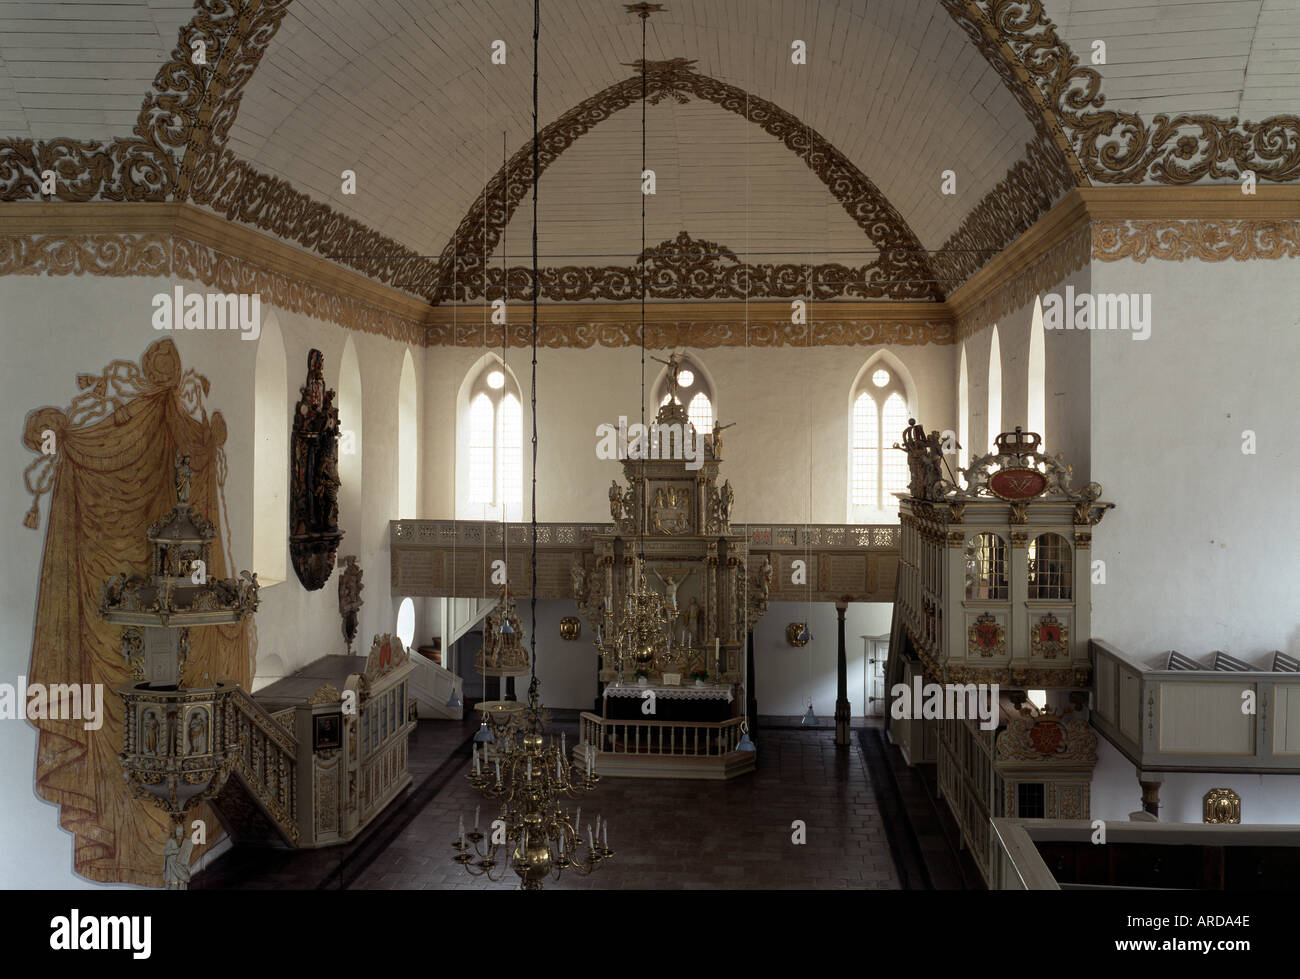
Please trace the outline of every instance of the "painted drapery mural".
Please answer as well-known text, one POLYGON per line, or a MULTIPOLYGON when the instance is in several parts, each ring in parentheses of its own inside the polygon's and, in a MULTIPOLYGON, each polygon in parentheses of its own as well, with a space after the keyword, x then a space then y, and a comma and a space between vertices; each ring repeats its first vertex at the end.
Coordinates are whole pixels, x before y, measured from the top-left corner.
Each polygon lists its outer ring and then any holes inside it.
MULTIPOLYGON (((60 826, 74 834, 74 870, 93 880, 161 887, 164 849, 169 836, 168 818, 160 809, 132 798, 119 765, 124 707, 114 688, 130 678, 129 666, 122 654, 121 627, 108 624, 98 614, 102 581, 126 568, 148 574, 150 554, 145 537, 147 527, 176 504, 173 463, 178 451, 189 456, 193 474, 189 501, 219 528, 212 550, 212 575, 226 577, 225 514, 219 493, 224 482, 226 425, 219 411, 209 417, 202 401, 210 387, 206 378, 183 368, 175 345, 168 338, 150 345, 139 364, 116 360, 99 375, 78 375, 81 392, 67 409, 41 407, 27 414, 23 443, 39 456, 27 469, 27 482, 35 500, 23 523, 38 529, 40 496, 51 493, 28 680, 32 683, 104 684, 103 726, 87 731, 82 720, 33 720, 39 731, 35 791, 60 807, 60 826)), ((252 618, 239 625, 194 629, 185 673, 190 686, 223 679, 250 688, 252 618)), ((206 821, 208 847, 221 835, 217 817, 205 803, 193 816, 206 821)))

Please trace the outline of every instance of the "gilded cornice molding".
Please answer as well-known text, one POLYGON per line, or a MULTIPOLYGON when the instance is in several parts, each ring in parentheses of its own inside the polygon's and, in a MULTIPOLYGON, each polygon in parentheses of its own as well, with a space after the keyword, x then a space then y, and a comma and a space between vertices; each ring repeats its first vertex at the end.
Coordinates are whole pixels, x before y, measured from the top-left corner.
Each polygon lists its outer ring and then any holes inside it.
MULTIPOLYGON (((459 346, 500 346, 501 327, 483 325, 486 305, 432 307, 305 251, 189 204, 126 205, 99 203, 77 205, 30 203, 9 205, 0 211, 0 274, 31 274, 186 277, 225 291, 257 291, 267 303, 405 342, 459 346)), ((809 344, 805 325, 793 323, 791 302, 655 302, 647 308, 647 341, 653 347, 779 346, 809 344)), ((813 302, 807 308, 814 345, 951 343, 952 315, 944 304, 921 302, 813 302)), ((539 310, 543 347, 639 345, 640 305, 632 303, 546 303, 539 310)), ((523 347, 531 342, 531 321, 523 323, 524 310, 511 310, 510 344, 523 347)))
POLYGON ((1098 261, 1111 262, 1130 259, 1143 264, 1148 260, 1216 262, 1300 258, 1300 220, 1219 219, 1170 221, 1150 220, 1114 220, 1100 221, 1092 225, 1092 257, 1098 261))
MULTIPOLYGON (((789 302, 670 302, 646 307, 646 344, 650 349, 740 347, 909 345, 953 342, 952 315, 945 304, 888 302, 812 304, 807 312, 809 325, 792 323, 789 302)), ((541 305, 538 312, 539 347, 628 347, 640 344, 640 304, 577 303, 541 305)), ((433 307, 428 314, 428 341, 431 346, 500 347, 505 329, 510 347, 531 345, 531 309, 522 307, 506 312, 512 321, 508 327, 484 323, 483 306, 469 307, 433 307)))
POLYGON ((323 288, 309 280, 292 276, 227 254, 207 245, 168 232, 128 232, 124 233, 0 235, 0 275, 90 275, 120 277, 171 277, 195 280, 222 292, 259 293, 265 303, 362 331, 415 345, 423 345, 426 331, 421 318, 403 316, 347 294, 323 288))

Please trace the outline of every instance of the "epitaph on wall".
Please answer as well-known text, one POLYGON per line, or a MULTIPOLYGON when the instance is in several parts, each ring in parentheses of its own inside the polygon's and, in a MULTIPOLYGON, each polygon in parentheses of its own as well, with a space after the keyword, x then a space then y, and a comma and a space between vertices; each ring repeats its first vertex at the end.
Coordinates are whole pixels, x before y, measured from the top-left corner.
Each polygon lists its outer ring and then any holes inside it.
POLYGON ((343 535, 338 526, 337 492, 339 486, 337 448, 339 429, 338 411, 334 403, 335 392, 326 388, 323 376, 323 354, 313 348, 308 355, 308 372, 294 415, 291 444, 290 529, 290 553, 295 572, 305 589, 321 589, 332 574, 337 549, 343 535))

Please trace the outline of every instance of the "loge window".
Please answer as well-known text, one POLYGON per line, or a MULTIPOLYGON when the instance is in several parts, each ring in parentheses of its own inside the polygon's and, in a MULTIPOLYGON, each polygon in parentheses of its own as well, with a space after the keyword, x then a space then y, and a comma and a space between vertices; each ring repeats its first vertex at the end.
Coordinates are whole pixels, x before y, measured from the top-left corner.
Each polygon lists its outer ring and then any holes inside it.
POLYGON ((982 533, 968 540, 966 551, 966 600, 1006 601, 1008 597, 1008 583, 1007 545, 1001 537, 992 533, 982 533))
POLYGON ((1028 544, 1028 598, 1032 600, 1070 600, 1072 596, 1072 561, 1070 545, 1063 536, 1053 533, 1044 533, 1028 544))

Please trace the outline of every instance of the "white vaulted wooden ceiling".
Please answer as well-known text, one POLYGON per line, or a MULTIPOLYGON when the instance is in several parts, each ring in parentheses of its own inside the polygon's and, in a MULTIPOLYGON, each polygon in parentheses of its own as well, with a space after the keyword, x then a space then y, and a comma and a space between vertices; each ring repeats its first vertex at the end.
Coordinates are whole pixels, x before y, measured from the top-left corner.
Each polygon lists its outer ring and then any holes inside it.
MULTIPOLYGON (((296 0, 247 90, 229 147, 269 171, 426 254, 440 249, 502 161, 502 131, 511 154, 531 139, 532 5, 528 0, 468 0, 459 3, 370 0, 363 9, 339 0, 296 0), (355 198, 339 194, 341 170, 357 169, 363 188, 355 198), (507 66, 488 65, 488 48, 497 37, 508 42, 507 66)), ((939 5, 905 0, 670 0, 649 20, 649 59, 694 58, 697 70, 777 104, 819 131, 876 183, 928 247, 937 247, 1021 155, 1034 130, 1015 100, 949 15, 939 5), (959 170, 957 197, 939 194, 941 170, 959 170), (790 45, 797 38, 809 44, 808 65, 791 65, 790 45)), ((856 243, 839 241, 847 221, 807 202, 808 168, 758 127, 713 106, 672 104, 651 112, 662 198, 653 203, 657 228, 708 238, 741 250, 748 205, 751 248, 773 253, 792 246, 781 238, 755 239, 771 227, 829 249, 866 247, 864 233, 853 230, 856 243), (674 219, 713 194, 715 212, 700 222, 674 219), (764 193, 746 196, 743 163, 764 193)), ((542 25, 540 123, 544 126, 584 99, 635 74, 629 64, 641 55, 641 22, 615 0, 544 0, 542 25)), ((548 214, 584 211, 584 252, 627 250, 626 206, 610 204, 616 176, 639 217, 640 110, 633 106, 598 126, 568 150, 592 168, 585 179, 577 162, 543 175, 541 192, 548 214)), ((571 226, 541 244, 547 254, 576 250, 571 226)))
MULTIPOLYGON (((227 146, 240 158, 423 254, 438 256, 503 158, 525 146, 531 134, 532 0, 294 0, 247 88, 227 146), (489 65, 489 45, 499 37, 510 47, 506 66, 489 65), (360 176, 357 196, 342 196, 339 174, 349 168, 360 176)), ((1023 153, 1035 130, 993 69, 939 3, 931 0, 661 0, 667 9, 649 19, 649 59, 693 58, 696 70, 774 103, 817 130, 878 186, 926 248, 937 249, 1023 153), (940 174, 948 168, 958 173, 956 196, 939 193, 940 174), (808 65, 790 64, 790 42, 807 41, 808 65)), ((1158 113, 1200 112, 1256 120, 1300 106, 1300 0, 1043 0, 1046 13, 1084 65, 1097 38, 1108 44, 1102 75, 1107 108, 1140 112, 1148 121, 1158 113)), ((870 244, 803 162, 756 126, 710 103, 666 101, 648 110, 650 165, 659 175, 659 194, 647 204, 649 245, 687 231, 756 262, 799 261, 820 250, 825 260, 860 265, 870 244)), ((0 0, 0 138, 108 140, 130 134, 158 66, 176 45, 178 30, 195 14, 193 0, 0 0)), ((640 110, 635 106, 615 114, 579 139, 542 177, 542 262, 622 265, 639 246, 640 110)), ((641 56, 641 22, 618 0, 543 0, 540 125, 635 72, 628 64, 641 56)), ((520 258, 530 229, 531 207, 522 206, 508 229, 506 248, 520 258)))
POLYGON ((1081 62, 1101 72, 1108 108, 1138 112, 1147 120, 1156 114, 1200 113, 1258 121, 1276 114, 1294 114, 1300 104, 1300 1, 1286 0, 1043 0, 1045 11, 1081 62), (1106 65, 1092 65, 1090 57, 1094 40, 1106 41, 1106 65))
POLYGON ((156 73, 176 45, 180 28, 194 17, 194 0, 0 0, 0 137, 47 139, 63 137, 102 140, 129 135, 137 122, 145 93, 150 89, 156 73))

